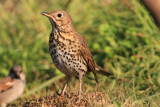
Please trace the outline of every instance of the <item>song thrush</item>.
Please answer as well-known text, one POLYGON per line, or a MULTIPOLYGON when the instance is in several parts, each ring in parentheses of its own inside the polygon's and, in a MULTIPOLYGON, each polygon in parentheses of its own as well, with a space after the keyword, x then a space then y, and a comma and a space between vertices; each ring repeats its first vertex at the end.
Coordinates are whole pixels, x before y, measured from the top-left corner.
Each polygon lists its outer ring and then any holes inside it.
POLYGON ((6 77, 0 80, 0 103, 1 107, 6 107, 6 104, 11 102, 18 98, 23 92, 25 85, 26 81, 25 80, 25 75, 23 71, 22 70, 21 66, 17 65, 18 66, 13 66, 12 69, 11 69, 9 74, 8 77, 6 77))
POLYGON ((96 82, 98 82, 96 74, 96 72, 102 74, 106 76, 112 75, 112 73, 107 72, 100 67, 96 64, 95 64, 90 51, 88 45, 86 41, 81 35, 77 33, 73 25, 72 20, 70 16, 66 11, 60 10, 56 10, 49 13, 43 12, 41 14, 48 17, 50 21, 52 26, 52 30, 49 39, 49 51, 54 64, 58 69, 68 77, 67 80, 65 84, 61 95, 64 95, 64 92, 68 83, 69 78, 72 76, 73 76, 79 79, 80 84, 79 93, 79 101, 81 98, 81 93, 82 79, 84 75, 88 72, 93 72, 96 82))

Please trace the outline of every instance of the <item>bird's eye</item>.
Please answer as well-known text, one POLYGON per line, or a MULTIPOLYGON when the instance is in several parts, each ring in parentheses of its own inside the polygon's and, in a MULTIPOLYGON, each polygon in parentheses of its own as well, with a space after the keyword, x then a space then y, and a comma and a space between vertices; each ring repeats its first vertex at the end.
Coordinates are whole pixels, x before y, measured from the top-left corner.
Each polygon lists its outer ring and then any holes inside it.
POLYGON ((60 12, 57 16, 60 18, 62 15, 60 12))

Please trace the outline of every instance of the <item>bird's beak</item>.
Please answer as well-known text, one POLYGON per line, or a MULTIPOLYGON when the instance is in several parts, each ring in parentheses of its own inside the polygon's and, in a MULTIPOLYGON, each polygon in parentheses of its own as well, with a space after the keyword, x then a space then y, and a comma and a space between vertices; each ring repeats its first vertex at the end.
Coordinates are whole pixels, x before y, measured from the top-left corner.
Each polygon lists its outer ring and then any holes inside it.
POLYGON ((41 14, 50 18, 52 18, 52 15, 49 14, 45 12, 42 12, 41 14))

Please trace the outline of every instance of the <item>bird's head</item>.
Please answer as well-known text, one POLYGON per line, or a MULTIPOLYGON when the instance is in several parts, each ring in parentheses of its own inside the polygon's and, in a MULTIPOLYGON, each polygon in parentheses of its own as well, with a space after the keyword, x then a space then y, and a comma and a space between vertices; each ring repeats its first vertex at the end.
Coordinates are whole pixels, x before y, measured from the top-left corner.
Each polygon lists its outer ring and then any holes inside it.
POLYGON ((16 65, 12 67, 10 71, 9 75, 11 78, 24 79, 25 79, 25 75, 23 71, 22 72, 22 67, 20 65, 16 65))
POLYGON ((66 11, 60 10, 56 10, 49 13, 43 12, 41 14, 48 17, 52 25, 53 29, 57 29, 61 31, 63 31, 72 30, 70 29, 74 30, 72 20, 70 16, 66 11))

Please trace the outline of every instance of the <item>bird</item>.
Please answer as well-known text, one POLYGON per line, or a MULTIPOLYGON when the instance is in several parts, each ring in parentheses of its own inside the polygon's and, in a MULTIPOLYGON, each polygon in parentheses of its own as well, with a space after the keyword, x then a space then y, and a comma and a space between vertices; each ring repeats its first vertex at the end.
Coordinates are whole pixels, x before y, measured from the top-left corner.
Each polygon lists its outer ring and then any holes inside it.
POLYGON ((2 78, 0 81, 0 103, 1 107, 6 107, 7 103, 9 103, 17 99, 23 92, 25 87, 26 81, 24 71, 23 73, 22 68, 20 65, 16 65, 12 67, 7 77, 2 78))
POLYGON ((91 72, 93 73, 96 81, 98 84, 98 81, 96 73, 99 73, 103 75, 108 76, 113 75, 113 74, 106 71, 95 63, 93 59, 92 55, 89 49, 89 47, 86 41, 83 36, 78 33, 75 29, 71 17, 66 11, 62 10, 55 10, 48 13, 46 12, 44 12, 40 13, 48 18, 49 18, 52 28, 49 38, 49 52, 53 62, 57 69, 66 75, 67 79, 62 91, 61 96, 63 96, 66 88, 68 84, 68 82, 71 77, 77 77, 75 78, 79 79, 79 98, 78 103, 81 99, 81 95, 82 83, 83 78, 86 73, 91 72))

